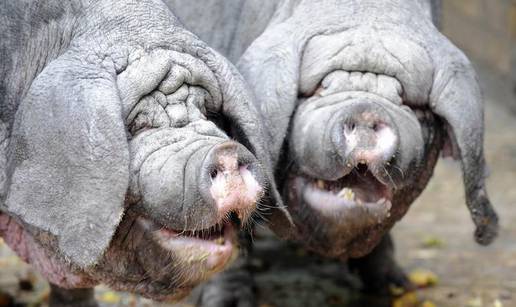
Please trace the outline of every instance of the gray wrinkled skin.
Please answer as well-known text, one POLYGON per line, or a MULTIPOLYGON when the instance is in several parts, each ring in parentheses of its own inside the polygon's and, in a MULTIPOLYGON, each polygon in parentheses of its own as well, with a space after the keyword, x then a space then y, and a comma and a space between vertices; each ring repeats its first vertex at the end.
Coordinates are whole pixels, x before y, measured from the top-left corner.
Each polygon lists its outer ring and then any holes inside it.
MULTIPOLYGON (((467 203, 476 226, 475 239, 481 244, 489 244, 497 234, 497 217, 488 200, 484 182, 485 166, 482 149, 483 143, 483 111, 481 95, 474 71, 465 56, 443 36, 438 31, 432 23, 429 3, 424 2, 386 0, 353 2, 341 1, 298 1, 289 8, 290 14, 276 14, 269 27, 250 46, 239 61, 239 68, 256 93, 262 111, 270 121, 267 127, 274 127, 273 151, 279 153, 290 125, 292 131, 288 138, 288 161, 294 161, 293 169, 300 167, 301 175, 330 180, 343 174, 332 174, 338 162, 334 160, 340 152, 320 151, 333 145, 328 141, 318 147, 320 137, 298 134, 299 125, 333 124, 324 112, 305 115, 304 110, 332 100, 343 109, 352 107, 353 97, 369 105, 373 113, 388 112, 399 140, 394 161, 389 161, 393 169, 386 168, 395 185, 394 198, 405 186, 413 184, 415 189, 424 187, 415 185, 411 178, 418 176, 421 169, 433 169, 432 161, 421 157, 424 142, 422 132, 423 124, 417 118, 415 110, 430 111, 442 119, 448 128, 448 137, 462 163, 467 203), (353 72, 372 73, 373 87, 364 78, 354 86, 352 80, 340 80, 341 83, 351 83, 351 89, 327 79, 336 71, 348 72, 353 78, 353 72), (392 89, 388 90, 389 82, 381 82, 381 76, 393 78, 398 84, 399 99, 392 99, 392 89), (314 93, 320 85, 325 92, 316 100, 314 93), (310 97, 305 101, 298 101, 299 96, 310 97)), ((387 231, 400 216, 395 214, 397 207, 408 207, 409 203, 393 201, 391 216, 373 226, 387 231)), ((359 225, 351 230, 350 237, 367 231, 369 226, 359 225)), ((354 254, 352 249, 343 247, 340 255, 354 254)), ((352 156, 348 156, 343 160, 353 165, 352 156)), ((361 247, 359 254, 367 251, 368 247, 361 247)), ((363 243, 370 248, 375 244, 363 243)))
POLYGON ((270 166, 259 117, 241 77, 232 65, 180 25, 174 16, 160 0, 94 1, 52 1, 8 0, 0 3, 0 54, 2 58, 0 65, 0 219, 7 221, 0 229, 8 239, 15 229, 22 239, 12 243, 20 256, 46 273, 50 281, 63 288, 90 287, 100 282, 120 290, 133 291, 155 299, 174 299, 186 295, 191 288, 222 268, 209 266, 202 260, 192 262, 192 252, 185 248, 164 249, 144 220, 176 231, 205 229, 223 222, 209 194, 211 163, 217 163, 218 154, 228 152, 238 154, 239 163, 246 164, 265 193, 263 202, 279 201, 268 170, 270 166), (241 141, 248 149, 234 142, 231 138, 241 141))
MULTIPOLYGON (((225 2, 228 9, 221 12, 215 11, 214 17, 196 20, 192 14, 196 7, 181 5, 181 1, 167 1, 169 7, 175 8, 180 19, 202 37, 209 39, 226 55, 232 55, 232 49, 240 50, 249 46, 238 61, 238 68, 253 88, 261 111, 264 115, 272 145, 273 159, 277 163, 283 153, 287 152, 285 161, 293 171, 312 177, 330 180, 338 178, 346 172, 345 167, 338 168, 337 151, 329 152, 325 149, 334 146, 327 132, 320 138, 317 131, 324 131, 334 124, 328 117, 336 112, 349 113, 356 100, 364 100, 377 105, 375 112, 388 112, 396 126, 400 142, 395 167, 401 168, 405 178, 393 178, 399 186, 405 184, 424 167, 432 169, 432 164, 423 158, 424 145, 432 142, 423 139, 422 124, 417 118, 414 109, 429 111, 444 120, 453 154, 462 161, 467 203, 477 228, 475 238, 480 244, 488 244, 496 235, 497 219, 489 203, 484 184, 485 165, 482 151, 483 139, 483 114, 482 99, 475 73, 466 57, 437 30, 433 23, 438 21, 439 1, 413 1, 393 0, 352 2, 348 1, 237 1, 225 2), (256 29, 241 28, 242 21, 257 20, 256 29), (325 92, 321 97, 311 97, 322 88, 325 92), (220 37, 231 37, 230 41, 221 41, 220 37), (320 107, 325 104, 329 106, 327 112, 320 107), (288 149, 283 150, 287 139, 288 149), (302 125, 309 134, 302 132, 302 125), (252 34, 258 35, 253 42, 252 34)), ((206 4, 218 8, 222 4, 214 0, 206 4)), ((400 176, 394 172, 388 172, 392 176, 400 176)))
MULTIPOLYGON (((410 150, 422 151, 422 134, 417 127, 407 125, 422 125, 416 121, 415 109, 428 110, 443 119, 449 128, 447 132, 455 153, 462 162, 467 203, 477 228, 475 238, 479 243, 488 244, 496 236, 496 217, 488 201, 484 183, 485 165, 482 152, 483 136, 483 113, 482 100, 475 74, 467 58, 436 29, 432 22, 432 9, 438 4, 420 1, 385 0, 352 2, 344 1, 284 1, 277 5, 277 10, 272 14, 259 13, 272 17, 262 34, 256 38, 238 61, 238 67, 255 92, 261 110, 265 117, 273 143, 274 156, 279 157, 290 126, 293 130, 289 137, 287 162, 291 159, 307 175, 326 179, 327 174, 333 172, 336 162, 326 156, 317 142, 329 143, 314 137, 306 137, 295 128, 303 120, 303 110, 331 99, 344 102, 352 98, 337 95, 355 96, 359 99, 370 100, 370 93, 377 95, 374 102, 389 110, 398 130, 405 128, 406 132, 399 131, 401 144, 398 155, 405 156, 398 162, 408 180, 411 174, 417 174, 417 169, 408 169, 410 164, 422 164, 421 154, 406 152, 410 150), (320 99, 312 97, 321 84, 330 83, 331 73, 335 71, 371 73, 377 86, 385 86, 386 90, 367 87, 367 80, 361 80, 358 85, 347 87, 338 84, 320 99), (395 92, 399 97, 394 99, 393 90, 388 90, 389 82, 380 82, 380 78, 390 78, 399 84, 395 92), (409 109, 398 105, 401 100, 409 109)), ((309 119, 315 126, 327 122, 323 111, 309 119)), ((352 81, 338 80, 335 83, 347 84, 352 81)), ((245 40, 234 39, 237 43, 245 40)))
MULTIPOLYGON (((437 29, 440 1, 377 0, 347 1, 320 0, 250 1, 223 1, 230 8, 222 13, 214 11, 214 17, 196 21, 192 13, 194 8, 177 5, 182 1, 176 0, 170 6, 178 9, 178 15, 185 25, 217 47, 224 54, 237 62, 237 66, 255 93, 260 111, 264 116, 272 146, 272 157, 285 201, 297 227, 290 230, 273 229, 284 237, 291 238, 324 255, 345 259, 366 255, 405 213, 410 205, 426 186, 441 149, 461 161, 467 205, 476 228, 474 238, 480 244, 487 245, 493 241, 498 232, 498 218, 488 199, 484 181, 486 167, 483 154, 483 114, 482 97, 474 70, 465 55, 448 41, 437 29), (392 156, 365 160, 370 173, 390 191, 391 206, 352 206, 339 209, 316 209, 307 203, 307 195, 315 195, 310 190, 319 178, 329 185, 336 182, 360 185, 350 180, 359 165, 360 150, 369 149, 374 144, 371 131, 375 124, 387 125, 395 135, 395 150, 392 156), (355 127, 361 131, 354 151, 347 151, 349 140, 343 134, 348 128, 353 132, 355 127), (252 31, 242 25, 246 22, 257 26, 252 31)), ((215 8, 218 1, 210 1, 215 8)))

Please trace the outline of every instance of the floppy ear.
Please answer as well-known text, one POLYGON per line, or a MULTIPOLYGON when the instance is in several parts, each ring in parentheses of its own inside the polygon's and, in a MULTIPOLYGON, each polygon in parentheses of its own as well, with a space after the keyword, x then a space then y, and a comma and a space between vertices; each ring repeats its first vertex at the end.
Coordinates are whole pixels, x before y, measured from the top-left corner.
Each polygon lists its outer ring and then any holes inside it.
POLYGON ((282 147, 287 136, 290 120, 295 110, 298 97, 298 84, 303 40, 296 40, 288 24, 280 24, 269 29, 253 42, 239 61, 237 67, 249 85, 255 97, 255 102, 264 120, 267 139, 270 143, 273 166, 276 167, 280 156, 282 147))
MULTIPOLYGON (((271 163, 271 169, 276 170, 281 155, 281 151, 287 135, 291 118, 295 110, 298 96, 298 85, 302 45, 306 40, 294 38, 294 33, 290 33, 291 26, 279 23, 270 27, 258 38, 249 47, 239 61, 237 66, 240 72, 246 80, 254 94, 253 98, 265 128, 264 136, 269 148, 269 155, 271 163)), ((295 229, 289 215, 288 223, 279 215, 273 213, 269 218, 269 227, 279 236, 283 238, 289 238, 294 235, 295 229)), ((281 198, 280 193, 275 189, 276 197, 281 198)))
POLYGON ((479 244, 486 245, 492 242, 497 235, 498 229, 498 217, 490 203, 484 182, 486 170, 486 166, 483 151, 483 133, 484 129, 483 118, 483 105, 481 92, 473 68, 463 57, 454 62, 445 64, 437 71, 430 99, 431 106, 434 112, 446 120, 450 128, 448 136, 457 147, 462 166, 463 178, 465 189, 466 203, 476 226, 475 239, 479 244))
POLYGON ((11 137, 8 162, 9 182, 6 203, 8 213, 18 219, 37 235, 41 230, 50 233, 57 240, 60 253, 73 263, 83 268, 96 264, 108 246, 123 213, 123 204, 128 183, 129 154, 124 124, 121 115, 121 106, 115 82, 116 75, 114 67, 107 61, 95 63, 92 59, 81 61, 77 55, 68 52, 48 65, 33 82, 17 111, 11 137))

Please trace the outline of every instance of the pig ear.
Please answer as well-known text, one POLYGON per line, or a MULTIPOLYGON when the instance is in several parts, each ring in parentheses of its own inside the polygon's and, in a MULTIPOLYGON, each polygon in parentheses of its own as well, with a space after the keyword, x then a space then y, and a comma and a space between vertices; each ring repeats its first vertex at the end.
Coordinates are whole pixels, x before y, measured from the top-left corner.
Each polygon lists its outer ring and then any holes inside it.
POLYGON ((33 230, 35 234, 48 233, 57 240, 59 251, 66 259, 83 268, 96 264, 108 246, 123 213, 123 204, 128 183, 128 145, 121 113, 121 105, 115 83, 116 72, 108 63, 91 64, 94 60, 81 62, 73 55, 67 53, 52 62, 37 76, 19 107, 16 114, 10 142, 8 169, 9 182, 6 203, 8 213, 18 218, 29 231, 33 230))
POLYGON ((293 38, 294 34, 290 33, 288 25, 280 24, 266 31, 252 43, 239 61, 237 67, 251 88, 254 94, 257 107, 263 116, 265 125, 267 138, 270 142, 273 166, 278 163, 282 148, 287 136, 290 120, 295 110, 298 97, 298 85, 301 57, 301 49, 293 38))
MULTIPOLYGON (((263 125, 265 130, 264 135, 268 145, 271 164, 271 169, 277 169, 283 146, 286 139, 291 118, 295 110, 298 96, 298 85, 301 56, 301 48, 296 42, 303 41, 294 39, 294 35, 289 32, 289 26, 281 23, 272 26, 251 44, 239 61, 237 67, 254 94, 254 102, 262 118, 263 125)), ((288 221, 276 214, 272 214, 269 218, 269 228, 282 238, 289 238, 295 235, 295 227, 290 216, 288 216, 288 221)), ((280 194, 275 190, 276 197, 281 198, 280 194)))
MULTIPOLYGON (((272 169, 276 170, 288 132, 291 118, 295 110, 298 97, 298 85, 301 56, 301 48, 296 42, 292 33, 289 34, 289 26, 280 23, 271 27, 252 43, 239 61, 237 66, 254 94, 254 101, 263 121, 265 130, 265 138, 269 146, 269 153, 272 169)), ((289 238, 295 236, 295 228, 289 216, 289 223, 273 214, 269 217, 269 228, 282 238, 289 238)), ((279 193, 275 190, 276 197, 280 197, 279 193)))
POLYGON ((497 235, 498 229, 498 216, 491 205, 486 191, 485 180, 486 166, 483 151, 483 104, 481 92, 473 69, 467 60, 462 55, 457 61, 444 65, 437 72, 432 91, 430 101, 433 111, 444 119, 449 126, 448 136, 456 148, 462 165, 463 178, 465 189, 466 203, 476 226, 475 239, 479 244, 486 245, 492 242, 497 235))

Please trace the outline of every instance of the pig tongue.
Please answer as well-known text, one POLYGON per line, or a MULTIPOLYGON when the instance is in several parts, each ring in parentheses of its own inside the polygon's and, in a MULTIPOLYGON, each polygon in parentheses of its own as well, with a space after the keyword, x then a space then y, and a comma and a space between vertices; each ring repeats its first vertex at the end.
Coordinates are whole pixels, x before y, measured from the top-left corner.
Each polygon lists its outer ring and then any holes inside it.
POLYGON ((370 193, 357 187, 353 188, 347 187, 342 188, 338 191, 325 190, 326 186, 321 189, 319 180, 315 185, 308 183, 301 178, 296 178, 296 184, 298 191, 302 191, 302 197, 307 204, 322 214, 330 217, 343 216, 350 218, 354 217, 372 219, 379 221, 389 216, 389 212, 391 207, 391 202, 384 198, 377 199, 370 193))
POLYGON ((222 225, 216 225, 208 229, 189 231, 179 231, 164 227, 160 227, 156 224, 142 217, 141 216, 138 220, 141 225, 148 231, 153 233, 161 243, 165 243, 175 241, 180 241, 184 243, 188 242, 192 244, 196 244, 208 247, 211 245, 217 245, 222 246, 226 245, 227 239, 231 240, 230 234, 233 233, 233 227, 230 222, 225 223, 222 225))

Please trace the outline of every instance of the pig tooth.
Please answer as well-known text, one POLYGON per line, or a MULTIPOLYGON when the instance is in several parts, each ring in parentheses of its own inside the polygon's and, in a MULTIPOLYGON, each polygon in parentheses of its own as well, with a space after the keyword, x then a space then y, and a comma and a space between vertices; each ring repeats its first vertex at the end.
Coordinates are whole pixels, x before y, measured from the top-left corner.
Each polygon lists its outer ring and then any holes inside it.
POLYGON ((215 243, 221 245, 223 245, 225 242, 225 240, 223 236, 220 237, 214 240, 215 243))
POLYGON ((349 200, 354 200, 355 196, 353 190, 349 188, 343 188, 338 194, 337 196, 344 199, 349 200))
POLYGON ((378 204, 382 204, 386 202, 386 198, 382 198, 377 201, 378 204))
POLYGON ((325 187, 325 183, 324 181, 319 179, 318 181, 317 179, 317 187, 320 189, 324 189, 325 187))
POLYGON ((359 205, 363 205, 363 202, 359 197, 356 201, 357 204, 359 205))

